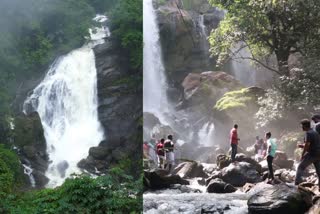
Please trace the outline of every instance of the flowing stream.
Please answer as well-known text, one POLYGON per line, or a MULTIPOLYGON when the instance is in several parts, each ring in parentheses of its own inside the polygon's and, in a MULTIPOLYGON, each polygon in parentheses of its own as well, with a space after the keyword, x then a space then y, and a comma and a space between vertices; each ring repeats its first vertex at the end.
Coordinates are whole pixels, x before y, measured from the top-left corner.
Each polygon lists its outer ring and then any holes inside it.
MULTIPOLYGON (((62 184, 65 179, 73 173, 79 173, 80 171, 76 164, 82 159, 86 158, 90 147, 97 146, 104 138, 104 133, 101 125, 98 119, 97 104, 97 76, 95 64, 95 57, 92 48, 96 45, 104 42, 103 38, 109 35, 109 30, 105 27, 90 29, 91 41, 82 47, 71 52, 64 56, 59 57, 50 67, 43 81, 34 89, 33 94, 24 102, 31 104, 34 110, 38 112, 41 120, 47 145, 47 151, 50 159, 48 169, 46 175, 49 179, 48 187, 54 187, 62 184)), ((97 16, 95 21, 104 22, 107 17, 97 16)))

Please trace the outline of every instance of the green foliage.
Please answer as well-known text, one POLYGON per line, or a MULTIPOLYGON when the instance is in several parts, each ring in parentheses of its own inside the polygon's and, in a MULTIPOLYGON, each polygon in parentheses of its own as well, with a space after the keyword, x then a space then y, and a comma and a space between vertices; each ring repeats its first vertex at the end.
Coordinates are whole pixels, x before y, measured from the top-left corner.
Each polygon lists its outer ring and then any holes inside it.
POLYGON ((283 134, 279 140, 279 149, 283 151, 288 155, 291 157, 293 157, 295 153, 296 147, 297 149, 297 143, 300 142, 298 141, 303 142, 303 138, 304 136, 303 132, 289 132, 284 135, 283 134))
POLYGON ((88 4, 89 4, 97 11, 95 12, 102 13, 103 13, 112 9, 114 5, 119 1, 117 0, 87 0, 88 4))
POLYGON ((285 104, 285 100, 281 93, 278 91, 274 89, 268 89, 264 98, 259 98, 258 101, 259 105, 261 106, 259 110, 256 114, 256 118, 258 119, 257 127, 265 127, 279 120, 280 119, 285 117, 286 109, 285 104))
POLYGON ((143 42, 142 21, 143 17, 142 12, 142 0, 119 0, 118 3, 111 13, 111 32, 114 37, 118 40, 122 47, 128 55, 130 59, 131 68, 136 69, 142 69, 143 51, 143 42))
POLYGON ((16 153, 10 150, 5 148, 3 144, 0 144, 0 184, 1 182, 0 189, 0 200, 1 198, 1 194, 10 192, 15 189, 14 188, 19 186, 22 185, 23 181, 23 171, 18 157, 16 153))
POLYGON ((22 210, 27 214, 34 214, 77 213, 140 213, 142 210, 142 183, 141 178, 135 181, 132 177, 127 175, 119 168, 114 168, 109 171, 108 175, 102 176, 94 179, 84 175, 78 176, 74 176, 74 178, 67 179, 63 185, 54 189, 46 189, 29 193, 19 196, 12 196, 5 198, 5 204, 1 204, 7 212, 18 213, 22 210))
POLYGON ((320 7, 320 2, 315 0, 309 0, 305 1, 299 0, 287 0, 265 1, 248 0, 244 1, 236 0, 209 0, 209 3, 227 11, 226 17, 220 24, 218 28, 212 32, 209 41, 211 45, 211 51, 213 55, 219 56, 218 62, 223 63, 233 50, 234 45, 240 42, 250 50, 254 58, 258 60, 264 57, 268 54, 275 54, 277 58, 279 69, 278 74, 289 76, 287 64, 288 58, 291 53, 297 52, 304 54, 311 49, 315 47, 319 47, 320 36, 319 32, 320 24, 318 21, 320 17, 319 11, 320 7))
POLYGON ((244 89, 229 92, 225 93, 223 97, 222 98, 218 100, 214 108, 218 110, 218 111, 222 111, 231 109, 236 108, 244 108, 246 107, 248 102, 252 101, 254 99, 252 95, 249 94, 249 90, 246 88, 242 88, 244 89))
POLYGON ((318 110, 320 106, 320 87, 318 81, 320 78, 320 72, 319 74, 320 65, 319 60, 315 59, 305 61, 302 66, 304 68, 295 68, 291 70, 291 76, 281 76, 278 81, 275 82, 273 88, 268 90, 266 96, 258 101, 261 107, 257 113, 256 116, 260 122, 258 125, 264 127, 275 122, 280 120, 285 121, 289 121, 293 116, 300 120, 305 114, 307 115, 318 110))
POLYGON ((48 1, 36 0, 2 0, 0 10, 0 112, 0 126, 1 136, 0 140, 4 141, 8 138, 1 133, 7 133, 9 125, 7 121, 11 114, 9 105, 14 99, 16 93, 22 80, 26 79, 30 79, 30 76, 39 77, 43 71, 45 71, 49 65, 56 57, 82 45, 85 41, 85 36, 88 35, 88 28, 91 24, 94 13, 94 9, 84 0, 52 0, 48 1))

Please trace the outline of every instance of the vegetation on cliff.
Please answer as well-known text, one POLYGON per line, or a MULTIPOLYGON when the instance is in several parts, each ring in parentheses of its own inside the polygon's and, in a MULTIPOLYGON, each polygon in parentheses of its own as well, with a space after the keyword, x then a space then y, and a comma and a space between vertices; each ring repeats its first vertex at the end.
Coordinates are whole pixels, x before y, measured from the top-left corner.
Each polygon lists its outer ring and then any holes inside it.
MULTIPOLYGON (((25 147, 31 144, 43 144, 40 134, 39 139, 35 139, 41 129, 34 121, 15 115, 12 104, 24 81, 31 78, 36 79, 43 75, 47 68, 57 57, 83 45, 88 35, 88 28, 93 24, 92 19, 96 13, 105 13, 109 14, 112 35, 129 59, 131 69, 135 71, 141 71, 142 65, 142 0, 67 0, 53 0, 49 1, 33 0, 5 0, 1 2, 0 13, 0 130, 0 159, 0 213, 59 213, 63 212, 72 213, 139 213, 142 209, 141 182, 124 173, 130 161, 125 160, 110 170, 107 175, 99 177, 95 179, 85 175, 67 179, 63 185, 54 189, 50 189, 21 192, 21 186, 27 182, 27 177, 23 173, 23 169, 15 150, 11 150, 14 145, 25 147), (15 129, 11 128, 13 119, 15 117, 15 129)), ((137 79, 141 82, 141 78, 131 78, 130 83, 135 84, 137 79)))

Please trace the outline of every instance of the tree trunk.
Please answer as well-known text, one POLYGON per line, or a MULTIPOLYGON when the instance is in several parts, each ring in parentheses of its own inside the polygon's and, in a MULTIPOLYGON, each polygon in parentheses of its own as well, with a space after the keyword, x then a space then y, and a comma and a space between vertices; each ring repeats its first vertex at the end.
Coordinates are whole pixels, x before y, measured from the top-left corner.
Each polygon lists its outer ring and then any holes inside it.
POLYGON ((279 71, 282 75, 289 76, 290 76, 290 73, 288 63, 289 55, 289 51, 277 51, 279 52, 275 52, 277 59, 279 71))

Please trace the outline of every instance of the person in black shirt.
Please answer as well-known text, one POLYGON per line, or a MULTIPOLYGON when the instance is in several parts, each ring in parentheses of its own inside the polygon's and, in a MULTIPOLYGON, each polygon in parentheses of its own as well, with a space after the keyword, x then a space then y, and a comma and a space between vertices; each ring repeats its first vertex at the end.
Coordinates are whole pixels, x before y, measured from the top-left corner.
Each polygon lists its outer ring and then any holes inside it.
MULTIPOLYGON (((309 165, 314 164, 318 178, 319 180, 320 178, 320 136, 317 132, 312 129, 311 128, 311 124, 309 120, 305 119, 301 121, 302 129, 306 132, 305 135, 304 144, 297 145, 301 148, 303 148, 303 152, 301 158, 301 162, 300 162, 296 173, 295 184, 297 185, 301 183, 302 181, 302 176, 304 171, 309 165)), ((319 184, 320 186, 320 181, 319 184)))
POLYGON ((314 121, 315 125, 314 130, 318 132, 320 135, 320 115, 313 115, 311 119, 314 121))

